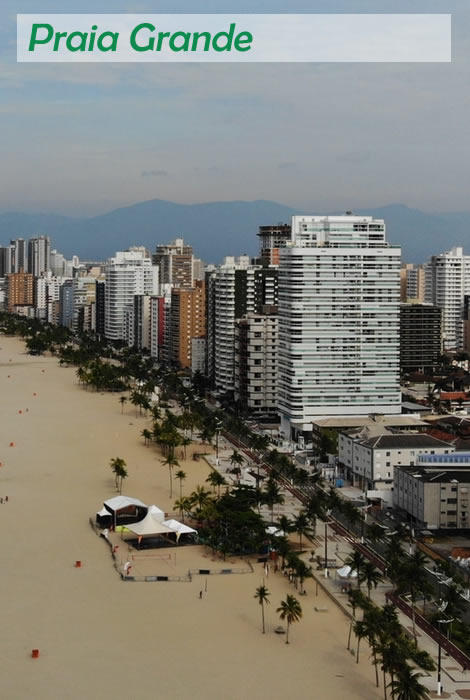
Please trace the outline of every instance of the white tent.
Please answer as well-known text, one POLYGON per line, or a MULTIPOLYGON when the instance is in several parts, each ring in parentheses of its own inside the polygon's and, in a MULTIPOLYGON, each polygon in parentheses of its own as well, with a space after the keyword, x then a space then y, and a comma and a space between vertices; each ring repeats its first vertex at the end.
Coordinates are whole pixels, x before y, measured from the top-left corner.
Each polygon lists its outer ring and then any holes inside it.
POLYGON ((277 537, 281 537, 285 536, 285 532, 282 530, 274 526, 268 526, 265 531, 269 535, 277 537))
POLYGON ((174 519, 170 519, 163 522, 164 525, 168 527, 174 532, 176 533, 177 537, 177 542, 182 534, 197 534, 197 530, 188 526, 185 524, 178 521, 174 519))
POLYGON ((351 569, 351 567, 346 565, 340 569, 337 570, 337 573, 340 578, 357 578, 357 573, 356 571, 351 569))
POLYGON ((104 505, 107 510, 113 512, 132 505, 147 508, 147 505, 138 499, 128 497, 124 496, 116 496, 104 502, 104 505))
POLYGON ((125 526, 128 530, 141 537, 175 532, 171 528, 167 527, 163 522, 158 519, 149 511, 143 520, 136 523, 132 523, 125 526))
POLYGON ((159 508, 155 505, 151 505, 148 511, 154 518, 160 522, 163 522, 165 518, 165 513, 159 508))

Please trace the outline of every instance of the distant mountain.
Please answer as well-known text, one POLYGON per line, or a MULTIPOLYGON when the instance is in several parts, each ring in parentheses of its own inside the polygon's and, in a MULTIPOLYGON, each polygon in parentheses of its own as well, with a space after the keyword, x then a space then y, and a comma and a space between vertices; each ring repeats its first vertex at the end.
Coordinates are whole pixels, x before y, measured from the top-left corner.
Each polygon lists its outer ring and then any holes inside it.
MULTIPOLYGON (((53 246, 69 257, 75 253, 83 259, 103 260, 115 252, 131 245, 143 245, 152 250, 159 244, 180 236, 192 245, 197 255, 207 262, 219 262, 224 255, 256 254, 258 246, 256 234, 259 226, 287 222, 294 213, 314 213, 316 208, 304 212, 275 202, 261 200, 250 202, 243 201, 221 202, 187 205, 160 200, 152 200, 114 210, 101 216, 80 219, 54 215, 11 213, 0 214, 0 241, 4 244, 13 238, 43 234, 51 237, 53 246)), ((470 212, 456 212, 435 214, 423 212, 400 204, 395 204, 382 207, 358 210, 354 213, 367 214, 386 219, 389 242, 403 246, 403 259, 410 262, 424 262, 430 255, 446 250, 455 245, 462 245, 470 254, 470 212)))

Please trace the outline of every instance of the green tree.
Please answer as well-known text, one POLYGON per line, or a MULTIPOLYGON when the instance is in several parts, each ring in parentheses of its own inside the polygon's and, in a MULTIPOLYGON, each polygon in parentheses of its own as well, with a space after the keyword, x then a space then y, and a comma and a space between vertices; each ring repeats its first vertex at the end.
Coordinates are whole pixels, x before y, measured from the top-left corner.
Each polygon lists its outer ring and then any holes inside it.
POLYGON ((301 606, 298 600, 293 596, 288 594, 285 600, 280 602, 280 607, 275 611, 280 614, 280 619, 287 622, 286 637, 286 644, 289 644, 289 633, 290 625, 301 620, 303 614, 301 606))
POLYGON ((298 514, 294 521, 293 525, 295 530, 299 535, 299 548, 300 554, 302 551, 302 537, 311 538, 313 537, 313 533, 312 529, 310 525, 310 520, 307 514, 307 512, 302 510, 298 514))
POLYGON ((126 404, 128 400, 127 397, 123 396, 121 396, 119 400, 119 401, 121 405, 121 413, 123 414, 124 409, 124 405, 126 404))
POLYGON ((172 481, 173 483, 172 472, 173 468, 178 467, 179 463, 177 459, 170 453, 164 460, 160 460, 164 466, 168 466, 169 473, 170 493, 170 498, 172 498, 172 481))
POLYGON ((122 482, 128 475, 126 468, 126 463, 124 459, 118 457, 110 459, 110 465, 113 472, 115 476, 115 485, 117 490, 122 494, 122 482))
POLYGON ((372 587, 377 588, 378 584, 383 581, 383 577, 381 573, 375 566, 372 562, 366 561, 363 566, 362 571, 362 579, 367 587, 369 601, 371 597, 371 591, 372 587))
POLYGON ((226 481, 222 474, 216 470, 212 470, 205 481, 209 483, 214 489, 214 493, 217 488, 217 494, 220 499, 220 489, 222 485, 226 485, 226 481))
POLYGON ((183 482, 186 478, 186 473, 182 470, 178 470, 175 475, 175 478, 179 480, 180 499, 182 499, 182 486, 183 482))
POLYGON ((299 579, 300 587, 300 593, 302 596, 305 592, 304 587, 304 583, 307 578, 312 578, 313 576, 312 572, 312 568, 306 564, 303 560, 299 559, 296 563, 294 568, 295 570, 295 576, 299 579))
POLYGON ((266 586, 262 585, 258 587, 257 586, 254 598, 257 599, 261 607, 262 619, 262 633, 265 634, 265 619, 264 606, 270 604, 269 597, 269 592, 266 586))
POLYGON ((416 672, 405 662, 399 670, 396 678, 390 684, 394 700, 429 700, 429 692, 425 686, 419 682, 423 675, 422 673, 416 672))
POLYGON ((150 441, 152 438, 152 434, 148 429, 144 429, 141 431, 141 435, 144 439, 144 442, 146 446, 149 446, 150 441))
POLYGON ((351 567, 351 569, 357 573, 357 585, 359 589, 363 580, 363 573, 365 565, 367 560, 361 552, 355 550, 346 558, 345 563, 346 565, 351 567))

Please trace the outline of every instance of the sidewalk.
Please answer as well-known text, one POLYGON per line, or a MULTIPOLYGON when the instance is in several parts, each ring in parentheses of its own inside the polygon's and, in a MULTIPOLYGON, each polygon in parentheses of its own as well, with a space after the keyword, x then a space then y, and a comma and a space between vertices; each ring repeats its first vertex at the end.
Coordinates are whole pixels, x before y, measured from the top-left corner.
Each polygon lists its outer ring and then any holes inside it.
MULTIPOLYGON (((329 568, 330 578, 324 578, 324 569, 316 569, 316 563, 309 561, 312 550, 323 559, 325 544, 325 522, 318 521, 314 539, 305 543, 304 560, 312 566, 313 582, 304 584, 306 591, 314 600, 316 587, 320 585, 333 602, 340 607, 350 619, 351 611, 348 605, 348 595, 342 591, 346 582, 337 578, 335 568, 329 568)), ((457 698, 470 699, 470 667, 467 674, 458 663, 441 648, 441 682, 443 690, 441 697, 446 698, 452 697, 457 698)), ((345 536, 333 533, 329 526, 327 548, 328 560, 336 560, 337 568, 341 568, 347 558, 354 550, 354 543, 358 541, 351 535, 345 536)), ((219 444, 219 464, 217 468, 215 456, 205 457, 209 464, 220 471, 231 485, 236 484, 236 477, 228 472, 231 468, 229 460, 234 448, 224 437, 224 443, 219 444)), ((285 500, 284 504, 274 506, 274 523, 283 515, 293 520, 303 508, 302 503, 285 488, 280 488, 285 500)), ((428 652, 435 662, 437 669, 438 644, 417 626, 418 647, 428 652)), ((392 592, 393 587, 390 581, 386 580, 371 592, 371 599, 379 606, 386 604, 386 594, 392 592)), ((437 671, 430 673, 422 671, 424 677, 420 680, 428 689, 432 698, 437 697, 437 671)), ((404 629, 412 635, 412 621, 401 610, 397 609, 399 620, 404 629)), ((271 512, 264 506, 260 511, 267 523, 271 521, 271 512)), ((289 539, 295 544, 299 540, 292 534, 289 539)), ((257 466, 245 463, 244 468, 249 466, 256 472, 257 466)))

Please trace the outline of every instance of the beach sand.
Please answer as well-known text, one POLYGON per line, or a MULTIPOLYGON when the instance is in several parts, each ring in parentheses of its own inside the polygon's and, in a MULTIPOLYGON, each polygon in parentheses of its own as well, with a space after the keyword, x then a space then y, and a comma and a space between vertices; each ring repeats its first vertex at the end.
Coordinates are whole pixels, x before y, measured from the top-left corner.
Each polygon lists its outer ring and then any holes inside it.
MULTIPOLYGON (((126 460, 130 477, 124 482, 123 493, 172 511, 167 472, 155 447, 146 448, 139 433, 149 423, 127 405, 122 416, 118 395, 102 395, 78 387, 74 368, 61 368, 55 358, 26 356, 21 340, 0 336, 0 496, 10 501, 0 504, 1 576, 0 697, 5 700, 141 699, 152 697, 163 699, 229 700, 294 697, 368 699, 381 697, 383 691, 376 689, 366 642, 359 665, 346 649, 348 620, 324 594, 315 595, 315 583, 307 582, 308 595, 299 598, 304 610, 304 620, 292 626, 290 646, 273 630, 281 623, 275 611, 284 595, 296 592, 282 575, 271 573, 267 580, 271 603, 266 609, 266 635, 262 635, 260 607, 252 595, 262 582, 263 567, 256 563, 254 574, 194 577, 191 583, 123 583, 114 569, 107 544, 93 533, 88 521, 107 498, 116 495, 109 460, 116 455, 126 460), (31 649, 39 649, 39 659, 31 659, 31 649), (314 606, 328 608, 327 612, 314 612, 314 606), (82 568, 74 568, 75 560, 82 560, 82 568)), ((208 475, 207 463, 190 460, 181 463, 188 476, 182 491, 187 494, 208 475)), ((173 496, 177 499, 179 490, 176 482, 173 496)))

